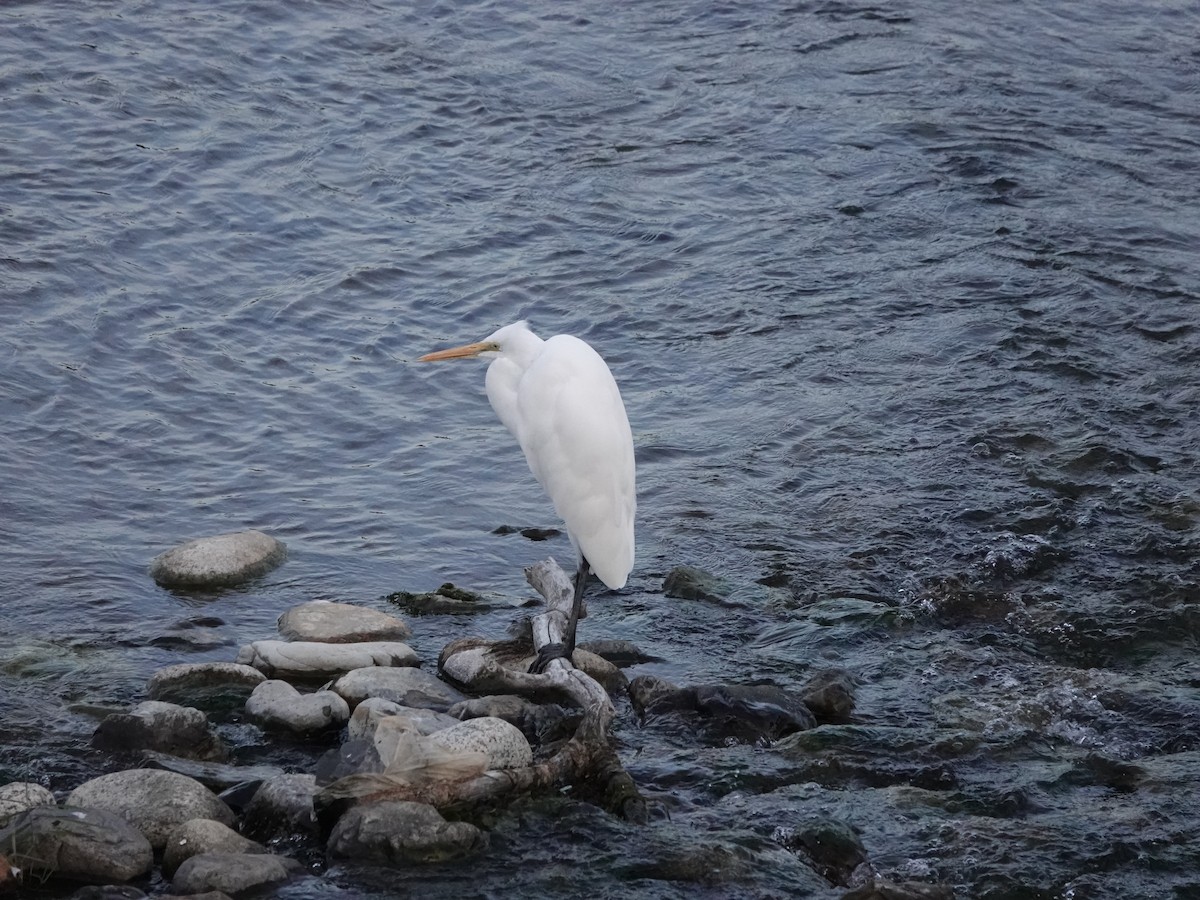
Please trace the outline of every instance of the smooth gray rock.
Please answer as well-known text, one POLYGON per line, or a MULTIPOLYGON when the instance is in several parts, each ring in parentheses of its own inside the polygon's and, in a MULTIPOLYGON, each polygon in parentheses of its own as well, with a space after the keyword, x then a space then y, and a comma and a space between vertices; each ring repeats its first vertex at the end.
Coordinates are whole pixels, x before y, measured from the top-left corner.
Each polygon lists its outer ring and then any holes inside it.
POLYGON ((303 868, 299 862, 282 856, 266 854, 206 853, 187 858, 177 869, 171 881, 171 889, 175 894, 190 895, 219 890, 232 896, 267 884, 284 881, 303 868))
POLYGON ((466 699, 463 694, 441 681, 434 675, 416 668, 365 667, 348 672, 332 684, 332 689, 346 700, 352 708, 371 696, 389 700, 408 707, 437 710, 443 712, 456 703, 466 699))
POLYGON ((104 719, 93 734, 92 745, 99 749, 114 751, 150 750, 202 761, 223 761, 228 758, 228 750, 210 725, 205 714, 197 709, 153 700, 140 703, 131 712, 113 714, 104 719))
POLYGON ((389 614, 362 606, 326 601, 312 601, 289 609, 279 617, 278 626, 281 635, 289 641, 305 641, 345 643, 404 640, 412 636, 411 628, 402 620, 389 614))
POLYGON ((292 642, 262 639, 240 649, 237 663, 253 666, 272 678, 317 680, 340 676, 353 670, 365 667, 406 667, 419 665, 420 658, 407 644, 400 642, 376 642, 349 644, 333 644, 318 642, 292 642))
POLYGON ((462 822, 447 822, 433 806, 405 801, 383 801, 354 806, 338 820, 331 833, 327 845, 328 856, 392 864, 427 863, 464 857, 488 847, 488 835, 472 825, 462 822))
POLYGON ((209 853, 242 854, 264 854, 268 852, 266 847, 243 836, 226 825, 210 819, 193 819, 181 824, 169 835, 162 858, 162 868, 165 875, 170 878, 185 860, 197 855, 209 853))
POLYGON ((177 546, 157 556, 151 563, 150 573, 154 580, 164 587, 195 588, 216 588, 236 585, 264 574, 279 565, 286 558, 286 546, 281 542, 257 530, 249 530, 196 539, 177 546))
POLYGON ((232 811, 205 786, 191 778, 174 772, 151 769, 135 769, 110 773, 84 783, 71 792, 64 805, 105 810, 119 815, 137 828, 157 851, 163 848, 171 832, 182 823, 194 818, 209 818, 231 826, 235 820, 232 811))
POLYGON ((452 727, 430 734, 427 741, 448 751, 457 752, 470 751, 484 754, 488 758, 487 769, 520 768, 532 764, 532 751, 528 742, 520 730, 502 719, 493 717, 482 717, 460 722, 452 727))
POLYGON ((259 788, 246 809, 242 825, 242 833, 253 839, 268 842, 274 839, 288 839, 300 835, 316 834, 317 826, 313 798, 317 790, 315 776, 310 774, 286 774, 265 782, 259 788))
POLYGON ((101 884, 126 881, 147 873, 153 865, 153 850, 147 838, 118 814, 100 809, 76 808, 36 807, 17 814, 0 832, 0 843, 9 864, 22 870, 28 878, 54 877, 101 884))
POLYGON ((288 730, 299 734, 316 732, 343 725, 350 717, 349 706, 343 698, 332 691, 324 690, 304 695, 286 681, 270 680, 259 685, 247 701, 245 711, 250 718, 262 727, 288 730))
POLYGON ((380 720, 388 716, 399 715, 409 719, 420 734, 427 735, 458 723, 459 718, 432 710, 408 707, 380 697, 373 697, 365 700, 357 705, 347 727, 347 740, 369 739, 374 732, 380 720))
POLYGON ((23 782, 15 782, 0 786, 0 827, 5 824, 20 812, 37 807, 46 806, 53 807, 58 804, 52 792, 38 784, 23 782))
POLYGON ((254 688, 266 680, 266 675, 251 666, 222 662, 188 663, 172 665, 159 670, 148 680, 147 693, 150 699, 177 703, 202 709, 224 711, 241 707, 254 688))

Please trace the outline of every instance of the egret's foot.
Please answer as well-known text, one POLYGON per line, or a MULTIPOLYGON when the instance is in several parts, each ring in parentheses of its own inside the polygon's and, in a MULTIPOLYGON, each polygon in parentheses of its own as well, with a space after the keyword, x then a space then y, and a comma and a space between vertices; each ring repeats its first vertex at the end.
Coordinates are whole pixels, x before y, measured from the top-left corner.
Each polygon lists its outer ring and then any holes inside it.
POLYGON ((529 674, 543 674, 551 662, 556 659, 571 660, 572 653, 564 643, 552 643, 544 646, 540 649, 528 669, 529 674))

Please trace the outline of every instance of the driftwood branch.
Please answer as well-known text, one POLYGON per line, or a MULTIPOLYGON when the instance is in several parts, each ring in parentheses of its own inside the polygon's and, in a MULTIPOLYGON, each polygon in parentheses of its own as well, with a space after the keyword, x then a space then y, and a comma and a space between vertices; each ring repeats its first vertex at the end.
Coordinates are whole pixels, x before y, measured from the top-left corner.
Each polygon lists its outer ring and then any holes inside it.
MULTIPOLYGON (((616 711, 605 689, 593 677, 563 658, 553 659, 542 674, 530 674, 528 646, 515 653, 511 643, 464 639, 446 646, 438 663, 446 675, 474 690, 537 697, 552 695, 565 698, 584 711, 576 732, 547 759, 523 768, 487 771, 456 780, 433 779, 402 781, 355 775, 329 786, 317 800, 333 804, 352 796, 360 802, 386 799, 423 801, 442 809, 464 809, 526 793, 585 783, 596 788, 604 807, 630 821, 645 822, 646 806, 630 776, 621 765, 609 732, 616 711)), ((546 644, 561 643, 573 597, 573 583, 552 558, 526 569, 527 581, 546 599, 547 609, 533 619, 534 653, 546 644)), ((589 656, 577 650, 576 661, 589 656)))

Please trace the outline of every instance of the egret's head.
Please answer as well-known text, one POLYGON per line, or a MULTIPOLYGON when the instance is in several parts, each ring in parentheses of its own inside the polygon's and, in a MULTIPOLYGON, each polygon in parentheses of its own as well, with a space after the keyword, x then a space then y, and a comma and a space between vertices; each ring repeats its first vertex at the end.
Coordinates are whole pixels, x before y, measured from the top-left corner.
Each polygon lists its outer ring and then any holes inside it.
POLYGON ((490 359, 500 352, 500 346, 495 340, 486 340, 474 343, 439 351, 432 352, 419 357, 418 361, 437 361, 462 358, 479 358, 490 359))
POLYGON ((501 328, 481 341, 440 351, 432 352, 419 357, 418 361, 437 361, 462 358, 479 358, 491 360, 503 352, 513 357, 520 358, 534 352, 542 343, 540 339, 533 335, 525 321, 520 321, 501 328))

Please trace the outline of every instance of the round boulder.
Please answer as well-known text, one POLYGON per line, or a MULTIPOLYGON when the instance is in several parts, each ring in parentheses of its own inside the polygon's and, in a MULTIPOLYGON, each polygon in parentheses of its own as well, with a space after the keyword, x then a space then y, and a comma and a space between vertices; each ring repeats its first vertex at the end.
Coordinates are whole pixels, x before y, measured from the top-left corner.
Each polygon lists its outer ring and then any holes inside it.
POLYGON ((428 736, 427 741, 447 751, 456 753, 467 752, 480 753, 487 757, 487 769, 506 769, 526 767, 532 763, 532 751, 528 742, 520 730, 503 719, 492 717, 482 717, 463 721, 428 736))
POLYGON ((286 558, 286 546, 281 542, 257 530, 249 530, 190 540, 159 555, 151 562, 150 573, 156 582, 165 587, 201 589, 226 587, 239 584, 262 575, 277 567, 286 558))
POLYGON ((164 847, 171 832, 180 824, 194 818, 208 818, 232 826, 235 816, 225 804, 200 782, 175 772, 149 769, 135 769, 115 772, 88 781, 76 788, 68 797, 64 805, 105 810, 119 815, 140 830, 156 851, 164 847))
POLYGON ((304 695, 286 681, 270 680, 259 685, 248 700, 245 708, 247 715, 262 727, 280 729, 300 734, 316 732, 344 724, 350 716, 348 704, 342 697, 332 691, 324 690, 304 695))
POLYGON ((206 853, 187 858, 179 867, 171 881, 171 892, 176 895, 192 895, 218 891, 231 895, 242 894, 260 886, 285 880, 303 868, 299 862, 282 856, 266 854, 206 853))
POLYGON ((340 818, 330 834, 327 849, 330 856, 391 864, 428 863, 463 857, 486 848, 488 844, 487 835, 471 824, 463 822, 447 822, 433 806, 407 801, 383 801, 357 805, 340 818))
POLYGON ((53 807, 36 807, 17 814, 0 832, 0 846, 4 847, 8 863, 35 878, 54 877, 100 884, 126 881, 149 872, 153 863, 153 851, 147 839, 120 815, 100 809, 60 809, 53 807))
POLYGON ((169 836, 163 853, 162 866, 164 874, 170 878, 187 858, 206 853, 242 854, 264 854, 268 852, 264 846, 243 836, 229 827, 217 821, 206 819, 194 819, 181 824, 169 836))

